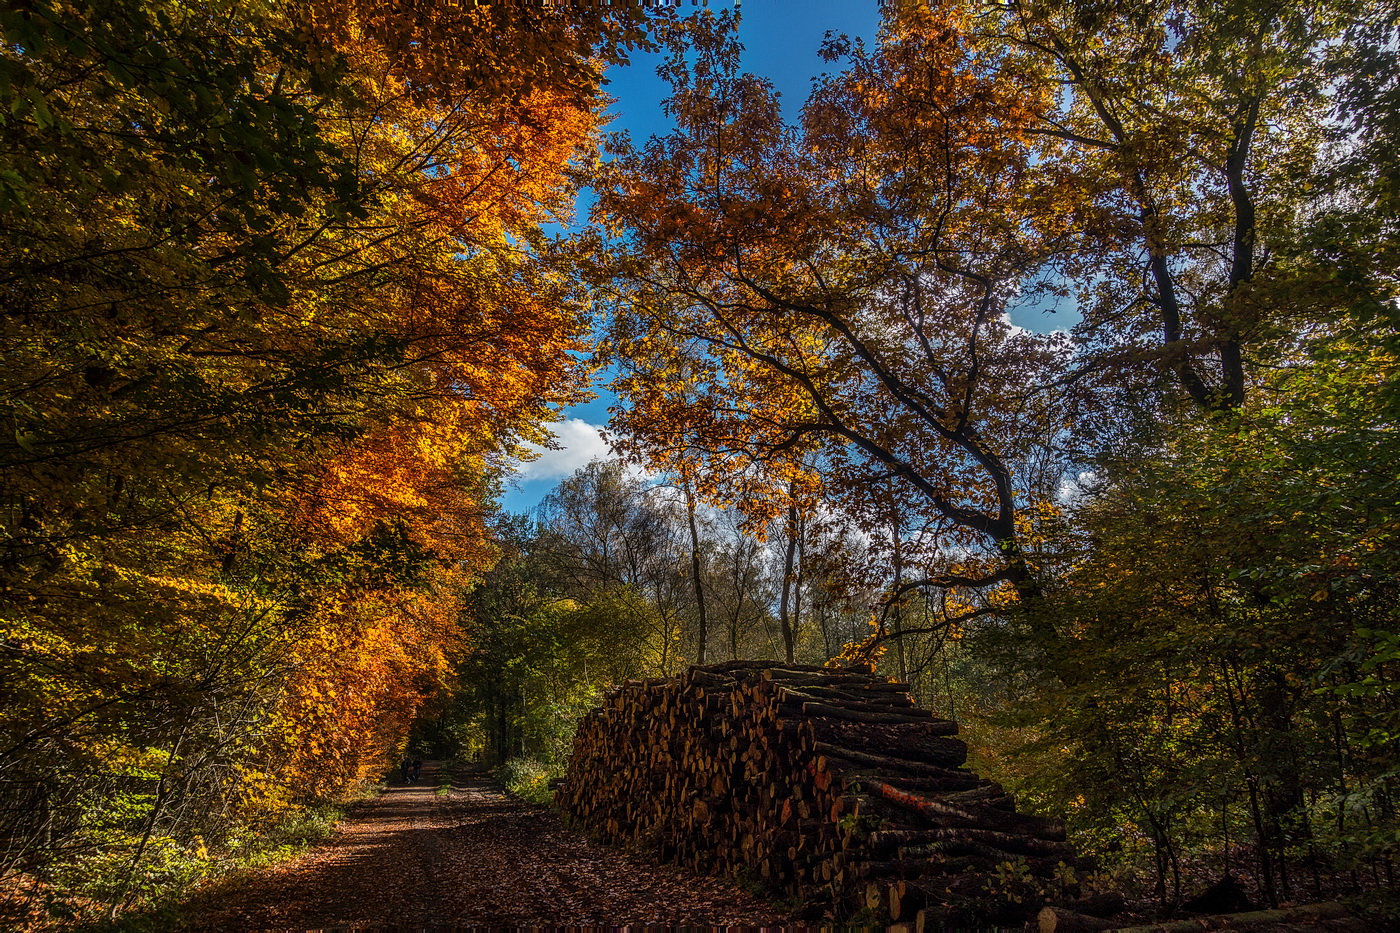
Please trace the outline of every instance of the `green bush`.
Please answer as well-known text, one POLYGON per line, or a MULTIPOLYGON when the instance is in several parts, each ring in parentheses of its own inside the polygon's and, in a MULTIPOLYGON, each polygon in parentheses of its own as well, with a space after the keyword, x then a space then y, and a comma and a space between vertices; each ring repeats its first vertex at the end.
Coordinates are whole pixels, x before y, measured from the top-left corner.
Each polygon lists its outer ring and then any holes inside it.
POLYGON ((530 802, 540 804, 551 803, 553 795, 549 785, 552 780, 563 775, 562 768, 533 758, 518 757, 509 759, 497 770, 497 777, 510 793, 530 802))

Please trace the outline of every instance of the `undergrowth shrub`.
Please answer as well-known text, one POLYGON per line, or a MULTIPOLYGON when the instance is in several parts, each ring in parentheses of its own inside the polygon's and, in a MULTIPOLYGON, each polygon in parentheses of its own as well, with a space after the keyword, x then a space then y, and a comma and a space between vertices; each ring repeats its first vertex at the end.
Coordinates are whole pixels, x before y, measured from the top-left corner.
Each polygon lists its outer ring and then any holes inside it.
POLYGON ((497 771, 497 777, 509 792, 531 803, 546 804, 552 801, 552 792, 549 787, 550 781, 563 775, 562 766, 533 758, 517 757, 508 759, 497 771))

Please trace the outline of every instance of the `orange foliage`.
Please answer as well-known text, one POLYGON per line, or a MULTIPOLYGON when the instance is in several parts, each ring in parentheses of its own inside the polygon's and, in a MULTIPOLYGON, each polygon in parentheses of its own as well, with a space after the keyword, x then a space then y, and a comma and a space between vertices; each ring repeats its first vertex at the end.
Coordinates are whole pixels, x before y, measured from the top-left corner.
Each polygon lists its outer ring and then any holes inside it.
MULTIPOLYGON (((499 79, 519 92, 507 101, 497 87, 442 84, 444 74, 464 75, 482 64, 441 50, 454 42, 495 49, 507 37, 466 32, 436 38, 432 46, 403 45, 404 33, 374 31, 384 18, 378 8, 325 3, 317 10, 339 9, 350 18, 325 34, 362 78, 375 107, 348 128, 379 188, 382 215, 356 227, 345 253, 308 253, 307 305, 317 308, 319 326, 338 318, 403 347, 395 389, 365 411, 364 431, 324 452, 312 477, 288 501, 291 524, 313 547, 328 553, 353 549, 385 526, 403 531, 408 561, 426 561, 427 584, 376 578, 372 588, 322 591, 293 645, 288 688, 277 714, 282 736, 274 767, 305 796, 331 796, 378 773, 399 751, 418 708, 447 683, 463 636, 456 623, 457 602, 466 585, 497 558, 485 522, 490 458, 524 440, 538 440, 551 408, 581 398, 584 369, 576 359, 587 326, 563 283, 530 252, 541 224, 563 218, 571 207, 574 160, 594 142, 598 115, 577 87, 527 74, 499 79), (318 282, 349 264, 393 271, 370 279, 356 301, 329 306, 319 300, 318 282), (422 92, 424 68, 439 82, 422 92)), ((411 33, 438 16, 425 8, 426 21, 394 20, 411 33)), ((467 10, 463 22, 488 14, 467 10)))
POLYGON ((1027 128, 1050 101, 1048 86, 1036 76, 996 69, 967 39, 955 17, 913 14, 873 52, 850 51, 848 70, 818 82, 799 127, 786 124, 768 83, 740 72, 733 25, 722 16, 694 30, 669 64, 679 131, 619 155, 600 187, 596 216, 614 252, 597 270, 619 294, 610 337, 624 372, 614 387, 628 404, 612 422, 638 460, 673 470, 690 461, 701 492, 771 516, 792 499, 826 494, 873 533, 887 525, 892 501, 990 565, 977 579, 989 585, 1027 573, 1020 546, 1017 466, 1028 449, 1063 423, 1050 393, 1026 397, 1026 390, 1055 372, 1063 357, 1059 342, 1012 328, 1004 315, 1027 273, 1055 259, 1068 202, 1027 141, 1027 128))
POLYGON ((449 683, 461 635, 456 620, 457 599, 464 582, 460 571, 439 571, 430 586, 419 591, 400 591, 323 607, 309 620, 293 652, 287 688, 277 716, 280 749, 274 753, 275 766, 288 785, 307 798, 328 798, 374 778, 396 756, 420 706, 449 683))
POLYGON ((382 429, 330 460, 303 517, 305 528, 330 545, 343 545, 366 536, 382 521, 397 520, 406 526, 413 542, 441 561, 463 562, 475 567, 488 567, 494 558, 483 521, 482 491, 463 475, 463 445, 451 425, 426 421, 397 423, 382 429))

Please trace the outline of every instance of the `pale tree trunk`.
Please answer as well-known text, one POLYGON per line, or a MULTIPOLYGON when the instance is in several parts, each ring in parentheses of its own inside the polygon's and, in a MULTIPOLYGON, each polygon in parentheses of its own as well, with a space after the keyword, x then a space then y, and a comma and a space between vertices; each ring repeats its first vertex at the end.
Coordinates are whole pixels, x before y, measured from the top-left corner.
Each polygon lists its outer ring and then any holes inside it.
POLYGON ((908 670, 905 648, 902 637, 902 617, 903 595, 900 588, 903 583, 903 567, 901 531, 898 516, 893 514, 891 520, 892 542, 892 552, 895 593, 899 594, 893 608, 893 630, 900 682, 908 683, 908 670))
POLYGON ((779 619, 783 637, 787 664, 795 663, 796 624, 791 611, 791 596, 795 581, 794 568, 796 560, 799 530, 796 504, 790 504, 785 531, 787 540, 784 560, 783 577, 779 609, 779 619))
POLYGON ((692 576, 697 608, 698 624, 696 664, 705 665, 707 658, 708 624, 699 551, 700 544, 696 516, 696 502, 688 475, 683 471, 681 475, 682 488, 685 499, 690 537, 692 546, 691 557, 692 576))

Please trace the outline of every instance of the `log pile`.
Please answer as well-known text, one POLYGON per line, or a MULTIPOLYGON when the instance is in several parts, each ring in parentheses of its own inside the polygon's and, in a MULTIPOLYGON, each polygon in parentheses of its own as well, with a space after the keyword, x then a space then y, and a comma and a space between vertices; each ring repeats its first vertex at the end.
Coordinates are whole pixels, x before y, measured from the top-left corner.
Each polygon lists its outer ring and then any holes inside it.
POLYGON ((572 821, 608 843, 641 846, 704 873, 745 875, 843 917, 866 907, 882 920, 910 920, 922 909, 930 920, 983 919, 1009 875, 1049 878, 1061 862, 1076 864, 1061 823, 1017 812, 1003 788, 965 769, 966 744, 956 737, 957 725, 915 706, 905 685, 890 683, 863 669, 832 669, 767 662, 730 662, 692 669, 675 678, 631 682, 615 689, 580 724, 557 804, 572 821))

